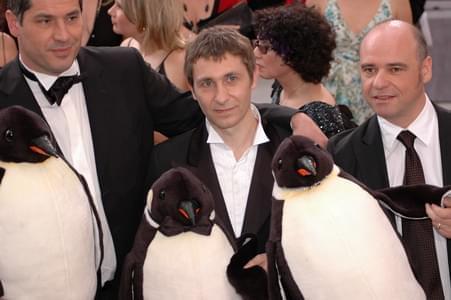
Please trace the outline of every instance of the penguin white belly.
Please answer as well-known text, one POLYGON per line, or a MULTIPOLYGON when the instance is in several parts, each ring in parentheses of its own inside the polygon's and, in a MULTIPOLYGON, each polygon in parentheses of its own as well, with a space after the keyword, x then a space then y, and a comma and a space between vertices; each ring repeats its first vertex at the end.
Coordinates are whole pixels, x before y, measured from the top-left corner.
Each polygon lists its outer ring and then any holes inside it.
POLYGON ((0 162, 0 166, 7 170, 0 186, 0 276, 5 292, 5 299, 93 299, 96 291, 96 266, 93 219, 88 199, 78 178, 61 159, 50 158, 39 164, 22 163, 16 164, 0 162))
POLYGON ((318 185, 309 189, 293 191, 286 189, 275 189, 276 199, 285 199, 282 220, 282 245, 289 268, 306 299, 393 299, 402 300, 425 299, 424 293, 414 277, 402 245, 377 202, 373 197, 354 183, 338 176, 338 168, 334 167, 333 172, 318 185))
POLYGON ((214 224, 210 236, 204 236, 191 232, 187 232, 171 237, 166 237, 158 231, 148 248, 146 258, 143 268, 143 293, 144 299, 175 300, 179 299, 188 300, 207 300, 211 299, 220 300, 241 299, 229 283, 226 276, 226 268, 234 251, 225 235, 219 227, 214 224))

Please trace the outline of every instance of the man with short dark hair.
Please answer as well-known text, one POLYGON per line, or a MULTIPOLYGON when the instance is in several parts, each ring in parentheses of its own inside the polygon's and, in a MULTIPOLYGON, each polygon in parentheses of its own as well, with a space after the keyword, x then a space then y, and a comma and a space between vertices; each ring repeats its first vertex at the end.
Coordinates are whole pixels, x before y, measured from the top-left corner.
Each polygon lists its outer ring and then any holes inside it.
POLYGON ((250 264, 266 267, 266 257, 263 253, 269 232, 272 188, 273 182, 270 165, 272 157, 281 140, 289 134, 286 130, 267 121, 251 103, 251 91, 255 86, 257 78, 253 49, 248 39, 242 36, 235 30, 223 28, 212 28, 202 31, 187 49, 184 69, 193 95, 199 104, 206 117, 205 122, 194 130, 183 134, 155 147, 153 163, 154 178, 158 177, 161 173, 177 165, 188 167, 203 181, 213 194, 215 201, 215 213, 222 221, 228 234, 237 238, 246 233, 252 233, 258 235, 260 255, 256 256, 250 264))
MULTIPOLYGON (((451 184, 451 112, 439 107, 431 102, 425 93, 425 85, 432 77, 432 59, 427 53, 427 47, 421 32, 411 24, 400 21, 388 21, 375 26, 363 40, 360 49, 360 62, 363 92, 365 98, 376 114, 356 129, 339 134, 330 140, 328 147, 338 165, 371 188, 377 189, 413 183, 412 174, 422 168, 423 178, 416 176, 418 180, 430 184, 440 186, 451 184), (411 169, 412 162, 417 163, 415 170, 411 169), (408 140, 413 138, 413 146, 408 140)), ((429 231, 430 247, 436 249, 428 253, 437 257, 424 269, 421 262, 422 258, 413 260, 413 268, 429 299, 451 299, 450 275, 451 241, 451 199, 447 198, 443 202, 442 207, 426 204, 426 211, 431 220, 425 222, 425 232, 429 231), (431 264, 436 264, 438 272, 428 270, 431 264)), ((414 222, 402 221, 397 217, 391 216, 395 219, 397 228, 407 245, 408 252, 415 254, 420 245, 420 232, 415 231, 412 244, 408 242, 408 230, 414 222)))
MULTIPOLYGON (((102 282, 113 280, 116 269, 120 267, 125 256, 130 249, 143 209, 148 186, 146 182, 148 162, 153 145, 153 132, 154 128, 170 136, 183 132, 198 125, 203 115, 190 95, 178 93, 167 80, 149 69, 138 52, 128 48, 80 48, 82 29, 81 0, 10 0, 6 16, 11 33, 18 39, 19 57, 0 71, 0 108, 15 105, 21 105, 40 114, 47 120, 63 154, 86 179, 101 216, 105 250, 104 262, 102 266, 102 282), (60 76, 70 76, 72 85, 64 96, 55 97, 48 91, 60 76)), ((116 296, 104 296, 113 300, 116 296)))

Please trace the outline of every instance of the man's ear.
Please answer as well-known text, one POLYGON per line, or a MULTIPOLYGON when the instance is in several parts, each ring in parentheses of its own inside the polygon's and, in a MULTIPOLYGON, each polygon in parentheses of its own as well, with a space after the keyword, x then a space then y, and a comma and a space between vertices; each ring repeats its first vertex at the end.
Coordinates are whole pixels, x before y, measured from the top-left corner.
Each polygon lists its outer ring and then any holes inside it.
POLYGON ((193 99, 197 101, 197 98, 194 91, 194 87, 190 84, 188 83, 189 90, 191 91, 193 99))
POLYGON ((8 9, 7 11, 6 9, 5 15, 9 30, 12 35, 17 38, 19 34, 20 21, 12 11, 8 9))
POLYGON ((432 78, 432 58, 431 56, 427 56, 422 62, 421 71, 423 83, 425 83, 429 82, 432 78))

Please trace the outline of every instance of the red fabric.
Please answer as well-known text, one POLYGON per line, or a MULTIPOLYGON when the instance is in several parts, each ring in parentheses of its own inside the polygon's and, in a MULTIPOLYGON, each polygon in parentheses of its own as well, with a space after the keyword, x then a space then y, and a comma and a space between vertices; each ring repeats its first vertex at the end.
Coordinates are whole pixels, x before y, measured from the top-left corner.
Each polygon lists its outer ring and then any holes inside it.
POLYGON ((242 1, 243 0, 217 0, 215 1, 219 2, 217 10, 218 11, 214 12, 218 14, 232 7, 238 3, 242 1))

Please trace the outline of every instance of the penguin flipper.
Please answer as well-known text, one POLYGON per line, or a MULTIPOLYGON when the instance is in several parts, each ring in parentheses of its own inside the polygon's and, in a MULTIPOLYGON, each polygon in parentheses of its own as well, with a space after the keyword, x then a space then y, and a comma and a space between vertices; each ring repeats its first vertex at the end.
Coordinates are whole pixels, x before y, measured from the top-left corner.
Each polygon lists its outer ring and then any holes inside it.
POLYGON ((268 241, 266 245, 266 251, 268 258, 268 286, 269 298, 273 300, 280 300, 282 299, 282 295, 281 295, 276 264, 276 253, 275 255, 276 249, 276 243, 272 241, 268 241))
POLYGON ((286 297, 286 299, 294 299, 299 300, 304 298, 297 284, 294 280, 286 259, 281 242, 282 230, 282 219, 283 215, 284 201, 278 200, 273 196, 272 200, 271 221, 270 237, 267 243, 266 249, 268 257, 268 286, 270 297, 270 299, 281 300, 282 298, 279 282, 279 275, 280 277, 280 281, 286 297))
POLYGON ((277 268, 278 272, 279 271, 281 283, 285 294, 285 299, 290 299, 303 300, 304 298, 298 285, 294 279, 292 275, 291 271, 289 267, 281 244, 276 244, 275 253, 277 268))
POLYGON ((132 293, 134 277, 136 270, 136 261, 134 256, 132 252, 128 253, 125 259, 122 271, 120 282, 118 300, 133 300, 133 291, 132 293))
POLYGON ((412 219, 422 219, 427 218, 425 207, 426 202, 427 203, 435 204, 441 207, 441 202, 442 198, 447 192, 451 190, 451 186, 440 187, 424 184, 419 185, 403 186, 382 189, 377 191, 383 195, 376 195, 381 205, 387 208, 400 217, 412 219))
POLYGON ((227 268, 227 278, 236 291, 245 299, 254 299, 263 300, 268 299, 267 284, 267 276, 265 271, 260 266, 256 266, 245 269, 244 266, 254 257, 258 254, 258 240, 255 234, 244 234, 238 241, 238 251, 233 255, 227 268))
POLYGON ((0 281, 0 297, 3 297, 4 295, 4 291, 3 286, 1 280, 0 281))
POLYGON ((5 169, 1 167, 0 168, 0 185, 1 183, 5 173, 5 169))

